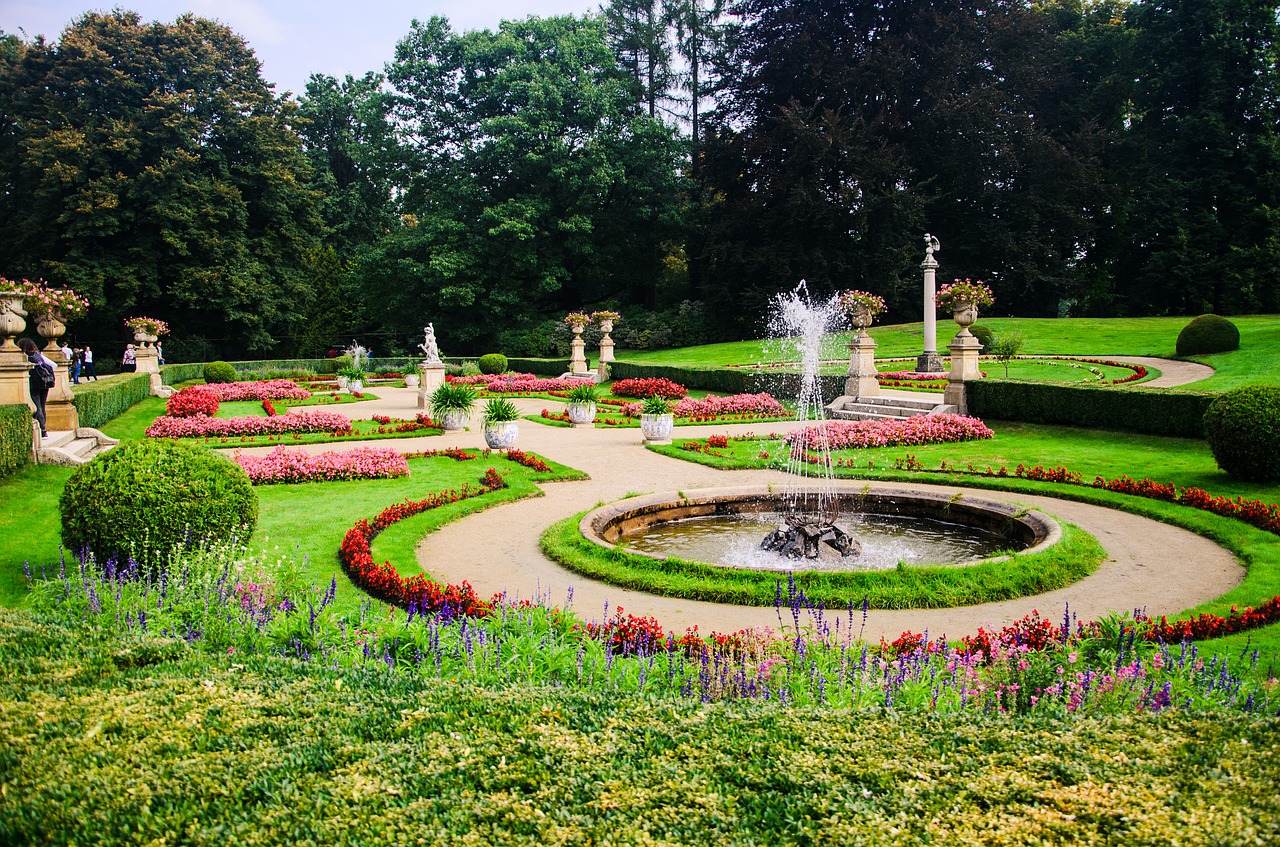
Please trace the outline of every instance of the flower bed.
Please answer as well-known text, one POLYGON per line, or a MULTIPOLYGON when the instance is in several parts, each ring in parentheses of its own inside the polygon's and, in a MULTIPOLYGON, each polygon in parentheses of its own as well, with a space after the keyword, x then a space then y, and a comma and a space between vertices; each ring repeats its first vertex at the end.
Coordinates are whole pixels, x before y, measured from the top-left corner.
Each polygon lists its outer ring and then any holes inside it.
POLYGON ((284 379, 262 381, 209 384, 202 386, 191 386, 212 391, 220 402, 253 401, 284 399, 308 399, 311 395, 310 391, 291 380, 284 379))
POLYGON ((145 436, 155 438, 225 437, 327 432, 337 435, 347 435, 353 432, 351 423, 346 417, 336 413, 319 411, 293 413, 272 417, 250 416, 223 419, 202 415, 184 418, 168 416, 159 417, 146 429, 145 436))
POLYGON ((402 477, 410 474, 406 458, 395 451, 387 448, 359 448, 347 451, 335 451, 313 454, 302 449, 279 446, 266 455, 249 455, 237 450, 233 458, 246 472, 254 484, 267 484, 402 477))
POLYGON ((166 414, 172 417, 183 418, 202 415, 209 416, 215 415, 219 407, 219 399, 216 392, 212 390, 213 386, 205 385, 192 385, 182 389, 170 397, 166 402, 166 414))
POLYGON ((675 400, 679 400, 688 394, 687 388, 671 380, 664 378, 629 378, 615 381, 610 388, 610 393, 618 397, 647 398, 653 396, 657 396, 675 400))
POLYGON ((806 449, 819 449, 825 443, 831 450, 959 442, 992 438, 995 434, 980 420, 966 415, 915 415, 904 420, 828 421, 796 430, 786 435, 785 440, 792 444, 800 444, 806 449))

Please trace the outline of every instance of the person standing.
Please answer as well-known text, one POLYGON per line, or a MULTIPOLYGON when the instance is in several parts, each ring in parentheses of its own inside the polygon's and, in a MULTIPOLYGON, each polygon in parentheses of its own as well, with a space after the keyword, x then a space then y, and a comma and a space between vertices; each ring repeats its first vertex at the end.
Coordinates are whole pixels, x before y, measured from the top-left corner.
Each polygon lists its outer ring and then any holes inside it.
POLYGON ((89 345, 85 345, 82 352, 83 363, 86 381, 90 379, 97 381, 97 377, 93 362, 93 354, 89 345))
POLYGON ((80 376, 83 359, 83 351, 80 347, 73 348, 73 354, 69 364, 71 372, 73 384, 79 384, 80 380, 80 376))
POLYGON ((134 372, 136 369, 136 357, 135 346, 130 342, 126 347, 122 361, 122 369, 127 372, 134 372))
POLYGON ((161 343, 157 343, 155 346, 157 357, 157 363, 160 365, 164 365, 165 361, 161 343))
POLYGON ((36 407, 33 416, 39 425, 42 437, 47 436, 46 402, 49 391, 53 384, 57 365, 45 355, 40 352, 35 342, 28 338, 21 338, 18 343, 19 349, 26 355, 27 361, 33 366, 29 372, 29 387, 32 400, 36 407))
POLYGON ((65 341, 61 348, 61 352, 69 365, 72 360, 73 354, 73 349, 68 342, 65 341))

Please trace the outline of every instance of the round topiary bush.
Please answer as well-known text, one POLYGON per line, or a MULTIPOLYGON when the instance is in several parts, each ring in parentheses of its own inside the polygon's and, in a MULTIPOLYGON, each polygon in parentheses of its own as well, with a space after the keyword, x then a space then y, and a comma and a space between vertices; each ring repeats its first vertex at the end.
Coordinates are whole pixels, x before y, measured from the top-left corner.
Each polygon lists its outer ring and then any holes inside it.
POLYGON ((246 472, 235 463, 200 446, 159 439, 148 439, 122 444, 78 468, 65 485, 60 500, 63 545, 71 551, 90 550, 98 560, 131 555, 140 561, 160 561, 172 550, 209 541, 225 541, 236 535, 247 539, 257 522, 258 502, 246 472))
POLYGON ((481 373, 488 375, 497 375, 505 373, 508 368, 508 360, 505 355, 498 353, 490 353, 480 357, 478 364, 481 373))
POLYGON ((205 364, 203 376, 206 383, 229 383, 236 381, 236 371, 230 364, 224 361, 213 361, 205 364))
POLYGON ((978 339, 981 343, 982 347, 980 352, 987 352, 991 346, 994 333, 988 326, 980 324, 974 324, 970 326, 970 333, 978 339))
POLYGON ((1215 314, 1204 314, 1195 318, 1182 329, 1176 343, 1176 353, 1180 356, 1225 352, 1238 349, 1240 341, 1239 329, 1229 320, 1215 314))
POLYGON ((1219 467, 1232 476, 1251 481, 1272 481, 1280 479, 1280 385, 1251 385, 1227 391, 1209 405, 1203 419, 1206 440, 1219 467))

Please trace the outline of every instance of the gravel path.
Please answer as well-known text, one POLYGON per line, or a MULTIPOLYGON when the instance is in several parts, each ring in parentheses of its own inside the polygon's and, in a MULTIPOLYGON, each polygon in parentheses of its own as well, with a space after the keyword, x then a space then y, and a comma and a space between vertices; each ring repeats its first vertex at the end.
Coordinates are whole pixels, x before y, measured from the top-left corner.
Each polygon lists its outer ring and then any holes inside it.
POLYGON ((1163 388, 1187 385, 1207 379, 1214 374, 1214 368, 1198 363, 1147 357, 1119 356, 1092 356, 1089 358, 1101 358, 1141 365, 1150 368, 1156 368, 1161 372, 1161 376, 1148 381, 1131 385, 1135 388, 1163 388))
MULTIPOLYGON (((633 613, 655 616, 665 627, 679 631, 695 626, 704 633, 780 624, 775 610, 667 598, 621 589, 568 572, 541 553, 538 539, 549 526, 565 517, 632 494, 781 483, 779 471, 724 471, 666 457, 642 447, 639 429, 571 429, 526 422, 522 422, 518 446, 590 474, 590 480, 544 484, 544 496, 497 506, 449 525, 426 537, 417 550, 419 563, 431 576, 454 584, 467 579, 483 597, 501 590, 520 598, 543 597, 556 604, 568 603, 590 620, 620 606, 633 613)), ((1224 549, 1194 533, 1118 511, 1047 497, 922 484, 913 488, 964 492, 1041 509, 1056 518, 1084 527, 1104 545, 1108 558, 1094 574, 1062 590, 1012 601, 940 610, 870 611, 864 637, 892 639, 907 629, 957 637, 983 626, 1002 626, 1036 609, 1049 616, 1061 615, 1065 604, 1082 619, 1094 619, 1108 612, 1144 608, 1150 615, 1174 614, 1217 597, 1241 582, 1245 569, 1224 549)), ((410 418, 417 411, 415 390, 374 387, 378 400, 333 408, 349 416, 365 418, 378 413, 410 418)), ((484 448, 478 415, 468 431, 437 437, 373 442, 405 451, 450 447, 484 448)), ((795 426, 791 422, 748 425, 678 427, 676 439, 722 434, 783 432, 795 426)), ((1202 378, 1189 363, 1125 358, 1161 368, 1165 379, 1202 378)), ((523 413, 536 413, 552 402, 517 399, 523 413)), ((312 451, 334 450, 334 445, 309 445, 312 451)), ((874 487, 903 488, 901 484, 873 483, 874 487)), ((861 490, 864 483, 853 481, 844 484, 861 490)))

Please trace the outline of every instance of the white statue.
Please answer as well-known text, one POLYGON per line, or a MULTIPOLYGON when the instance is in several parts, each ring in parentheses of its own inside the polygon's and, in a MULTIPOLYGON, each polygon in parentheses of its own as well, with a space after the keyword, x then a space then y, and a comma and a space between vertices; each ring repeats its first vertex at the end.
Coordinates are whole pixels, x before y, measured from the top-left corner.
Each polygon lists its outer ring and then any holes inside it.
POLYGON ((940 240, 928 233, 923 236, 926 244, 926 261, 933 258, 933 253, 940 251, 940 240))
POLYGON ((361 368, 361 360, 363 356, 367 361, 367 352, 365 348, 353 340, 352 345, 344 351, 352 357, 352 368, 361 368))
POLYGON ((440 364, 441 360, 439 351, 434 332, 433 323, 429 323, 424 329, 424 342, 419 345, 424 354, 426 364, 440 364))

